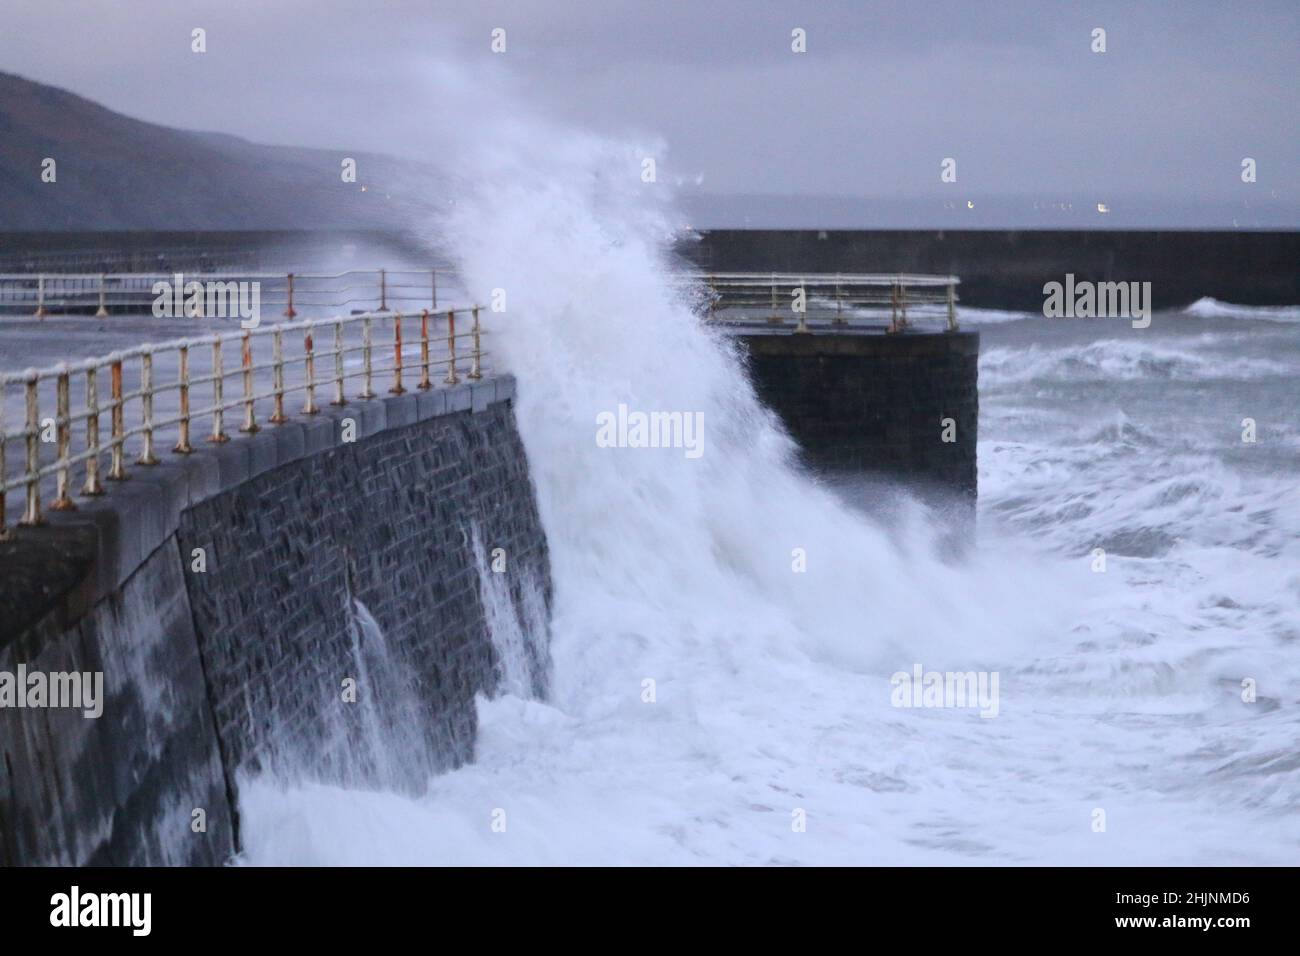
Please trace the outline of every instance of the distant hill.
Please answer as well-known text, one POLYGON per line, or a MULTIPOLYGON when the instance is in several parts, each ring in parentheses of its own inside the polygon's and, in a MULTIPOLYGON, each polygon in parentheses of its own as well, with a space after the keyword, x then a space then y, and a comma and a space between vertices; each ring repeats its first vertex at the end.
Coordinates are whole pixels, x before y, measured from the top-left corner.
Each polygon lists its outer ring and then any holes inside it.
POLYGON ((370 153, 266 146, 223 134, 182 131, 126 117, 66 91, 0 72, 0 231, 45 230, 188 230, 390 228, 406 226, 417 211, 428 208, 438 194, 439 177, 427 166, 370 153), (340 174, 344 156, 358 161, 358 183, 343 183, 340 174), (41 181, 42 160, 48 156, 57 161, 57 182, 41 181))

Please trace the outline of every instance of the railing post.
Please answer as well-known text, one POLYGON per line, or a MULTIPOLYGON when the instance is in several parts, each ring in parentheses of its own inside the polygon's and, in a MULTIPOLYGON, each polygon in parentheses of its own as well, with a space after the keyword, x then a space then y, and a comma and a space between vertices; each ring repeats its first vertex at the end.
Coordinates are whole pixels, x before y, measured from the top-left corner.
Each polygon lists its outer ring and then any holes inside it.
POLYGON ((239 430, 245 433, 254 433, 261 429, 255 421, 254 404, 251 335, 250 331, 245 331, 241 338, 241 358, 244 412, 244 420, 239 430))
POLYGON ((363 319, 363 342, 362 347, 363 369, 363 390, 357 397, 367 400, 374 398, 375 394, 372 389, 372 356, 373 334, 372 321, 371 317, 367 316, 363 319))
POLYGON ((85 481, 80 492, 86 496, 98 496, 104 493, 99 477, 99 416, 97 374, 97 368, 92 366, 86 369, 86 401, 87 407, 86 430, 86 446, 89 456, 86 460, 85 471, 85 481))
POLYGON ((336 321, 334 325, 334 350, 335 378, 335 396, 331 404, 337 406, 345 405, 344 384, 344 372, 342 330, 342 321, 336 321))
POLYGON ((6 464, 6 438, 5 403, 4 399, 3 386, 0 386, 0 541, 6 540, 11 536, 7 528, 6 505, 7 491, 4 487, 7 473, 6 464))
POLYGON ((218 337, 213 340, 212 347, 213 414, 212 432, 207 441, 215 443, 223 443, 230 440, 223 428, 224 420, 224 373, 222 351, 222 340, 218 337))
POLYGON ((432 386, 429 369, 430 359, 430 348, 428 322, 429 318, 429 310, 423 310, 421 317, 421 378, 417 387, 422 390, 429 390, 432 386))
POLYGON ((391 394, 403 395, 406 391, 403 385, 402 376, 403 364, 402 315, 400 311, 395 314, 394 337, 395 361, 394 372, 394 386, 389 390, 391 394))
POLYGON ((377 311, 381 312, 388 311, 386 300, 386 270, 380 269, 381 302, 377 311))
POLYGON ((111 409, 110 413, 111 427, 111 450, 110 469, 107 476, 109 480, 120 481, 127 478, 124 461, 124 431, 123 366, 122 358, 114 356, 111 361, 111 409))
POLYGON ((59 372, 56 382, 56 426, 57 448, 56 496, 50 506, 52 510, 65 511, 77 510, 70 496, 70 464, 68 460, 71 454, 70 381, 69 373, 65 365, 63 370, 59 372))
POLYGON ((26 492, 24 513, 19 522, 21 525, 34 526, 43 523, 40 505, 39 476, 39 434, 40 428, 38 390, 38 379, 35 370, 30 370, 25 383, 26 422, 25 433, 26 467, 26 492))
POLYGON ((6 540, 10 536, 6 522, 6 503, 7 491, 4 487, 7 475, 6 462, 6 428, 5 399, 3 386, 0 386, 0 541, 6 540))
POLYGON ((190 454, 194 450, 190 442, 190 395, 189 366, 189 346, 184 344, 179 347, 178 389, 180 412, 178 427, 179 432, 178 441, 172 452, 182 454, 190 454))
POLYGON ((447 313, 448 325, 448 337, 449 365, 448 374, 444 380, 445 384, 454 385, 459 383, 456 367, 456 354, 455 311, 450 309, 447 313))
POLYGON ((802 278, 797 288, 804 292, 803 310, 798 313, 797 323, 795 332, 798 334, 809 334, 809 329, 806 322, 807 310, 807 291, 802 278))
POLYGON ((431 271, 431 308, 436 310, 437 306, 437 288, 436 269, 431 271))
POLYGON ((891 286, 890 296, 891 306, 891 320, 889 329, 890 333, 898 331, 898 318, 897 314, 898 308, 898 285, 896 280, 891 286))
POLYGON ((473 321, 472 332, 473 352, 471 370, 466 377, 472 380, 478 380, 482 378, 481 369, 481 337, 479 315, 479 306, 474 306, 472 310, 473 321))
POLYGON ((297 315, 293 302, 294 296, 294 273, 287 273, 287 307, 283 314, 284 317, 292 319, 297 315))
POLYGON ((281 424, 288 421, 284 411, 284 375, 282 345, 282 331, 277 327, 273 332, 273 412, 269 419, 272 424, 281 424))
POLYGON ((38 274, 38 298, 37 309, 33 316, 41 320, 46 316, 47 312, 44 306, 45 294, 45 278, 44 274, 38 274))
POLYGON ((948 327, 948 331, 957 331, 956 313, 955 306, 955 287, 953 283, 949 283, 947 287, 947 305, 948 327))
POLYGON ((154 452, 153 399, 153 374, 152 351, 146 351, 141 356, 141 373, 143 444, 142 452, 136 463, 141 465, 157 465, 159 461, 154 452))
POLYGON ((315 402, 314 364, 314 351, 312 329, 310 325, 304 334, 306 392, 306 401, 302 413, 306 415, 312 415, 318 412, 315 402))
POLYGON ((836 303, 836 313, 835 324, 844 324, 845 322, 842 313, 841 275, 838 272, 836 275, 835 297, 836 303))
POLYGON ((99 306, 95 317, 106 317, 108 314, 106 307, 106 275, 100 272, 99 279, 99 306))

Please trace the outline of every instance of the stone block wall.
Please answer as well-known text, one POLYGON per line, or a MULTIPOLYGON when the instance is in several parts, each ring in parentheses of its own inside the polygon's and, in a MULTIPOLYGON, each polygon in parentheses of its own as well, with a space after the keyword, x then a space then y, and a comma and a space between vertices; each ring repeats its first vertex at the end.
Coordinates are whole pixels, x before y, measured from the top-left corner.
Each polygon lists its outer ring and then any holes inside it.
POLYGON ((498 378, 333 408, 148 469, 77 512, 56 514, 48 527, 24 529, 0 545, 0 570, 38 567, 39 572, 0 576, 0 671, 103 672, 104 714, 91 720, 70 709, 0 707, 0 864, 216 864, 239 851, 238 781, 255 772, 417 792, 430 775, 473 758, 476 694, 494 692, 506 665, 488 622, 505 620, 527 634, 528 690, 545 694, 550 583, 547 548, 512 407, 514 379, 498 378), (203 810, 204 829, 193 827, 195 809, 203 810), (356 440, 344 440, 349 418, 356 440))

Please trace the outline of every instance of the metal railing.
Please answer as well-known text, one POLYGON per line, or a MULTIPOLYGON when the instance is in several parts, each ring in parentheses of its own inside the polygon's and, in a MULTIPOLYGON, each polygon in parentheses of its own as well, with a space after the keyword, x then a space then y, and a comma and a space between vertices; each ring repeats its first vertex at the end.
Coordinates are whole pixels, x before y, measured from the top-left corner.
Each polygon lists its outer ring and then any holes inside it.
POLYGON ((30 315, 40 319, 53 314, 150 314, 162 296, 168 297, 178 283, 182 288, 185 317, 202 318, 217 312, 207 293, 208 287, 233 283, 257 283, 259 303, 290 319, 303 315, 329 316, 341 310, 384 312, 400 308, 411 312, 425 307, 437 311, 439 292, 455 287, 456 276, 448 270, 394 270, 381 269, 305 274, 226 271, 215 273, 0 273, 0 314, 30 315), (192 282, 202 287, 194 296, 192 282))
POLYGON ((318 413, 318 391, 329 392, 329 405, 347 404, 350 381, 361 379, 355 399, 374 400, 377 378, 391 379, 387 393, 404 394, 407 380, 418 390, 433 389, 435 377, 449 385, 482 378, 486 368, 479 305, 432 311, 375 313, 290 322, 232 333, 209 335, 151 344, 79 362, 0 375, 0 537, 7 536, 6 497, 11 490, 22 490, 21 526, 42 524, 42 484, 53 485, 51 510, 74 511, 74 471, 81 470, 80 496, 103 495, 104 482, 127 479, 129 457, 141 468, 158 464, 160 446, 182 455, 193 452, 193 429, 202 419, 210 424, 206 442, 227 442, 226 412, 236 411, 241 417, 239 432, 256 433, 261 415, 273 426, 290 420, 285 398, 302 392, 301 415, 318 413), (21 391, 22 425, 9 431, 5 412, 15 391, 21 391), (239 343, 238 367, 227 369, 225 347, 239 343), (7 467, 9 443, 21 446, 22 454, 7 467), (198 391, 211 395, 207 405, 191 407, 198 391), (138 387, 129 390, 124 381, 131 370, 138 376, 138 387), (238 377, 235 397, 227 397, 226 386, 232 377, 238 377), (286 356, 286 346, 301 343, 296 355, 286 356), (100 437, 107 418, 107 439, 100 437))
POLYGON ((704 273, 684 277, 706 288, 705 311, 710 319, 731 324, 751 324, 757 322, 780 325, 794 321, 797 332, 806 332, 817 325, 868 327, 873 320, 889 320, 883 331, 899 333, 922 321, 944 321, 948 330, 957 331, 958 277, 914 274, 704 273))

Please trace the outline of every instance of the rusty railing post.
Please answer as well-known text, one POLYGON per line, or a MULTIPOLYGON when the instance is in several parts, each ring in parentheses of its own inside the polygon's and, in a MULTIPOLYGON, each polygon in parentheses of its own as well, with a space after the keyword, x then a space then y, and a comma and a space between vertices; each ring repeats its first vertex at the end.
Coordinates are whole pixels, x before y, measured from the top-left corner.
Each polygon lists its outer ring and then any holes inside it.
POLYGON ((430 349, 428 323, 429 319, 429 310, 422 310, 421 321, 421 378, 417 387, 422 390, 429 390, 432 386, 429 369, 430 359, 430 349))
POLYGON ((472 336, 473 348, 471 370, 466 377, 472 380, 478 380, 482 378, 481 367, 481 336, 479 316, 480 307, 475 305, 472 309, 473 324, 472 329, 472 336))
POLYGON ((141 356, 141 391, 143 438, 143 450, 136 464, 145 465, 157 465, 159 461, 154 452, 153 398, 154 400, 152 350, 144 352, 141 356))
POLYGON ((70 467, 69 458, 71 454, 70 375, 65 364, 57 375, 56 386, 56 415, 55 419, 57 444, 56 496, 50 506, 52 510, 65 511, 77 510, 70 496, 70 467))
POLYGON ((947 305, 948 331, 957 331, 957 327, 955 303, 955 285, 950 282, 947 287, 947 305))
POLYGON ((395 362, 394 371, 394 386, 388 391, 392 394, 400 395, 406 392, 402 382, 403 362, 402 317, 402 313, 399 311, 395 313, 394 336, 395 362))
POLYGON ((244 415, 244 420, 239 430, 245 433, 253 433, 259 431, 261 427, 255 422, 252 359, 251 332, 245 331, 241 338, 241 357, 244 415))
POLYGON ((455 311, 450 309, 447 313, 448 325, 448 335, 449 367, 447 376, 444 380, 445 384, 454 385, 459 383, 456 367, 456 344, 455 321, 455 311))
POLYGON ((279 328, 270 333, 270 362, 272 366, 269 373, 272 377, 274 397, 274 407, 270 413, 270 424, 281 425, 289 421, 289 416, 285 415, 285 352, 279 328))
POLYGON ((386 300, 386 270, 380 269, 380 280, 381 302, 377 311, 381 312, 388 311, 386 300))
POLYGON ((95 313, 96 317, 106 317, 108 314, 106 307, 106 275, 100 272, 99 279, 99 306, 97 312, 95 313))
POLYGON ((38 301, 36 310, 33 316, 39 319, 43 319, 47 314, 44 304, 45 296, 45 278, 44 274, 38 274, 38 301))
POLYGON ((287 318, 292 319, 298 314, 294 308, 294 273, 287 273, 287 307, 283 314, 287 318))
POLYGON ((25 435, 26 466, 25 485, 25 508, 19 524, 29 526, 40 525, 43 521, 40 505, 39 476, 39 434, 40 430, 38 388, 38 379, 35 369, 30 369, 24 384, 26 412, 25 435))
POLYGON ((345 404, 344 384, 344 371, 342 329, 342 321, 335 321, 334 329, 335 398, 330 403, 336 406, 341 406, 345 404))
POLYGON ((94 365, 86 368, 86 401, 87 407, 86 430, 86 449, 89 454, 85 466, 85 480, 80 493, 86 496, 98 496, 104 493, 99 476, 99 457, 101 453, 99 443, 99 409, 98 402, 97 369, 94 365))
POLYGON ((125 440, 123 384, 123 361, 116 353, 111 359, 111 408, 110 412, 111 428, 111 437, 110 444, 111 450, 110 469, 107 476, 109 480, 120 481, 127 479, 124 460, 124 444, 125 440))
POLYGON ((357 397, 368 400, 375 397, 372 387, 372 357, 373 335, 372 318, 366 315, 363 319, 363 340, 362 347, 363 369, 363 390, 357 397))
POLYGON ((313 338, 312 331, 313 327, 309 326, 306 331, 304 337, 306 393, 306 400, 301 414, 312 415, 317 413, 318 409, 315 403, 315 368, 313 338))
POLYGON ((215 443, 223 443, 229 440, 229 436, 224 432, 224 373, 222 351, 222 341, 220 337, 216 337, 212 342, 213 417, 212 424, 212 432, 207 441, 215 443))
POLYGON ((190 396, 189 367, 189 348, 187 344, 181 344, 179 348, 178 392, 180 413, 178 427, 178 441, 173 449, 173 453, 190 454, 194 450, 190 442, 190 396))

